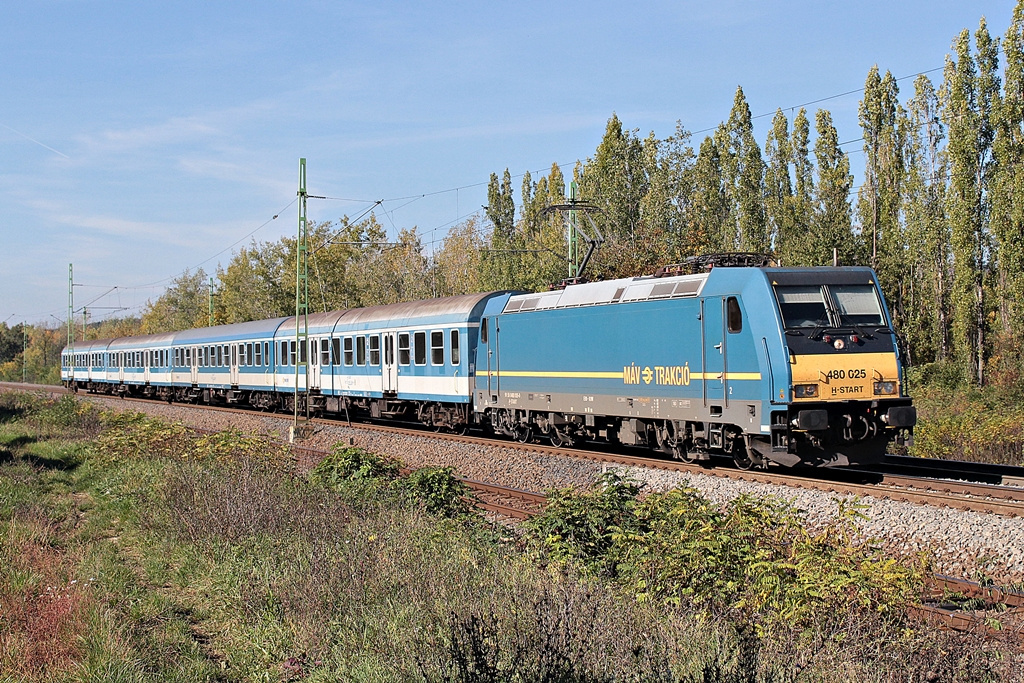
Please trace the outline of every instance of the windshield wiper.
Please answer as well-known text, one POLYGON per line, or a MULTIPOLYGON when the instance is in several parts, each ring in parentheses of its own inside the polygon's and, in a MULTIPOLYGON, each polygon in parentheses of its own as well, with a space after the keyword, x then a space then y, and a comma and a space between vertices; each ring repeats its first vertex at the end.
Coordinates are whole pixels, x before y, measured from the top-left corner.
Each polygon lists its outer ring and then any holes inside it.
POLYGON ((827 310, 814 322, 815 326, 808 338, 816 341, 827 326, 828 318, 828 312, 827 310))

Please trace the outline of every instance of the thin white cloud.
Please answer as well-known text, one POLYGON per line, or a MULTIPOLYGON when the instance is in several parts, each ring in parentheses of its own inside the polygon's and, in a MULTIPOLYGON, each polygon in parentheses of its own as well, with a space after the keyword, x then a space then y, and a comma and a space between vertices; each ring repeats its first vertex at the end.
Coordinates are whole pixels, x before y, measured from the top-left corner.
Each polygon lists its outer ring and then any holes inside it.
POLYGON ((158 124, 143 126, 122 130, 108 130, 92 135, 79 136, 79 141, 86 151, 93 154, 112 153, 125 153, 142 149, 205 139, 222 133, 217 127, 197 117, 177 117, 158 124))
POLYGON ((184 157, 178 160, 178 167, 186 173, 201 177, 215 178, 221 180, 229 178, 234 182, 254 187, 274 197, 288 197, 296 191, 294 181, 284 182, 278 177, 268 176, 252 164, 246 164, 214 159, 195 157, 184 157))
POLYGON ((574 114, 567 114, 534 119, 519 119, 512 123, 439 128, 413 133, 363 138, 347 141, 350 148, 365 148, 388 147, 427 142, 490 138, 502 138, 513 135, 540 135, 581 130, 592 130, 596 124, 603 127, 608 115, 574 114))

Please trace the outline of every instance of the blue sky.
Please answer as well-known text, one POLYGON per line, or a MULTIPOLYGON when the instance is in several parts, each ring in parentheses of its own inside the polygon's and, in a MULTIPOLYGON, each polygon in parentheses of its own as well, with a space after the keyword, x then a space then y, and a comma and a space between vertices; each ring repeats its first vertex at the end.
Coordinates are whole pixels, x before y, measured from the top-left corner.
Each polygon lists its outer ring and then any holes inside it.
MULTIPOLYGON (((295 232, 298 158, 307 157, 309 193, 333 198, 309 201, 309 218, 320 221, 361 214, 373 200, 388 199, 375 213, 388 230, 417 227, 428 245, 486 202, 486 182, 491 172, 534 173, 592 155, 613 112, 642 135, 670 136, 678 119, 691 132, 712 128, 728 116, 737 84, 743 87, 755 116, 858 89, 873 63, 899 77, 941 67, 954 37, 986 16, 993 35, 1005 34, 1015 4, 1010 0, 839 3, 820 0, 614 3, 324 2, 131 2, 116 0, 6 2, 0 39, 0 321, 52 323, 67 317, 67 263, 74 262, 76 307, 92 300, 94 317, 136 312, 182 271, 202 266, 209 274, 252 238, 267 242, 295 232)), ((859 93, 809 106, 831 109, 842 141, 860 138, 856 115, 859 93)), ((864 162, 856 143, 847 146, 855 171, 864 162)), ((770 117, 755 120, 761 142, 770 117)), ((911 93, 911 79, 901 81, 903 100, 911 93)))

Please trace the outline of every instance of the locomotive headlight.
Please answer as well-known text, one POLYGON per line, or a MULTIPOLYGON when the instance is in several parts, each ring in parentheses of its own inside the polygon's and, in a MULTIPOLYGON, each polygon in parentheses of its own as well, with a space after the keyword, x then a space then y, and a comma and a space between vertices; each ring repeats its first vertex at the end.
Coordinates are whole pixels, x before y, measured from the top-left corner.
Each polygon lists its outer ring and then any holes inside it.
POLYGON ((813 398, 818 396, 818 384, 802 384, 800 385, 794 385, 793 390, 794 398, 813 398))
POLYGON ((896 393, 897 383, 890 381, 885 381, 881 382, 874 382, 874 395, 892 395, 896 393))

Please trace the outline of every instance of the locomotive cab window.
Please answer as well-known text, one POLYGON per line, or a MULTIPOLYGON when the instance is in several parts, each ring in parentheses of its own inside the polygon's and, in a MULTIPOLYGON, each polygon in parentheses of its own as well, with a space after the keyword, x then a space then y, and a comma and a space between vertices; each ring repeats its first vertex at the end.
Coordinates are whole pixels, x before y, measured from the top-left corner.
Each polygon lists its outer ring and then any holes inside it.
POLYGON ((816 286, 777 286, 775 289, 785 327, 789 329, 796 328, 812 328, 829 323, 828 313, 822 287, 816 286))
POLYGON ((743 320, 742 319, 742 312, 736 297, 727 297, 727 311, 728 331, 731 333, 738 333, 742 331, 743 320))
POLYGON ((839 320, 839 325, 883 326, 886 324, 883 317, 879 300, 874 285, 830 285, 829 287, 839 320))

